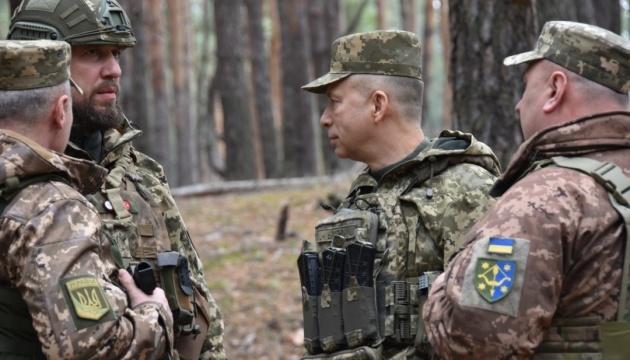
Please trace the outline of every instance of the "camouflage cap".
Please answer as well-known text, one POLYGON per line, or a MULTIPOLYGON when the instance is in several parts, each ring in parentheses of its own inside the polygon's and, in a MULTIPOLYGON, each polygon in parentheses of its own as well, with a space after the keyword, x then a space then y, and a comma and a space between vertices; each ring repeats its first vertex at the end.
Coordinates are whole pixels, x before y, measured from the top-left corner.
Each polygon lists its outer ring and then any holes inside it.
POLYGON ((80 94, 82 91, 70 77, 70 70, 71 50, 69 44, 61 41, 41 40, 32 41, 0 40, 0 90, 22 90, 39 88, 56 85, 69 80, 80 94))
POLYGON ((372 74, 402 76, 422 79, 421 56, 421 46, 419 38, 416 34, 410 32, 395 30, 380 30, 376 31, 347 35, 336 40, 332 43, 330 70, 327 74, 302 87, 304 90, 315 93, 325 93, 328 85, 354 74, 372 74))
POLYGON ((545 24, 533 51, 507 57, 504 61, 504 65, 509 66, 537 60, 546 59, 555 63, 590 80, 603 85, 619 93, 627 94, 630 90, 630 42, 618 35, 607 30, 591 25, 565 21, 550 21, 545 24))

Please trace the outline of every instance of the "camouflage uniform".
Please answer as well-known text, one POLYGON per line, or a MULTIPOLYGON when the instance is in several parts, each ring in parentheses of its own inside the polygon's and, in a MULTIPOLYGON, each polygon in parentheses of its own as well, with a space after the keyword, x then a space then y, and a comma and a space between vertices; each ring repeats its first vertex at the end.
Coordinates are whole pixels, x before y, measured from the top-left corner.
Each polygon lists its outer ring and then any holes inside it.
MULTIPOLYGON (((142 260, 149 260, 155 265, 156 253, 171 250, 179 252, 187 259, 196 299, 195 315, 208 320, 208 331, 200 355, 201 359, 222 359, 226 357, 223 345, 223 321, 217 304, 209 292, 204 277, 202 264, 196 252, 170 191, 163 169, 157 162, 133 148, 131 141, 141 135, 141 131, 134 130, 126 120, 121 129, 112 129, 86 137, 74 131, 66 153, 79 158, 95 160, 109 171, 106 181, 101 189, 89 198, 104 220, 105 233, 121 252, 116 265, 126 267, 142 260)), ((122 8, 115 0, 24 0, 12 18, 8 38, 15 39, 53 38, 66 41, 72 45, 114 45, 122 47, 133 47, 136 43, 129 20, 122 8)), ((176 326, 176 344, 182 339, 182 328, 176 326)))
MULTIPOLYGON (((406 158, 377 172, 368 169, 354 181, 347 196, 332 217, 319 222, 316 229, 316 240, 320 253, 331 244, 334 237, 333 246, 347 248, 348 244, 360 238, 361 231, 348 232, 350 221, 335 225, 336 218, 350 214, 347 209, 375 214, 376 225, 359 226, 369 233, 374 226, 376 255, 374 263, 374 290, 349 285, 339 296, 328 291, 325 278, 319 306, 319 318, 314 321, 318 326, 322 349, 317 349, 316 342, 310 339, 311 315, 308 310, 313 308, 312 298, 303 288, 303 307, 305 311, 305 344, 308 351, 304 358, 340 359, 416 359, 431 356, 423 335, 419 309, 423 300, 419 285, 420 277, 443 270, 451 255, 459 246, 464 233, 495 201, 488 193, 500 171, 498 161, 490 149, 469 134, 446 130, 437 138, 430 141, 426 139, 406 158), (329 323, 335 322, 335 317, 322 318, 330 304, 342 303, 343 327, 339 340, 334 335, 325 339, 321 331, 329 323), (365 294, 374 297, 375 308, 373 313, 369 301, 354 315, 346 316, 347 308, 355 307, 350 301, 365 294), (352 317, 362 320, 375 316, 376 330, 366 337, 367 327, 349 331, 354 326, 352 317), (327 354, 311 355, 323 349, 327 354), (346 242, 334 243, 340 236, 346 242)), ((327 85, 356 73, 403 76, 421 79, 420 46, 417 36, 403 31, 378 31, 347 36, 336 40, 332 47, 331 69, 329 73, 303 87, 307 91, 325 93, 327 85)))
MULTIPOLYGON (((0 185, 2 189, 3 209, 0 219, 0 295, 2 324, 0 328, 1 353, 12 358, 50 358, 61 359, 88 358, 151 359, 160 357, 173 344, 172 321, 163 306, 152 302, 144 302, 131 310, 125 291, 117 285, 117 268, 103 257, 109 245, 103 235, 100 217, 93 207, 79 192, 90 193, 99 188, 107 171, 92 162, 75 159, 47 150, 30 139, 8 130, 0 133, 0 185), (46 176, 28 186, 18 185, 39 176, 46 176), (14 189, 21 189, 10 202, 6 200, 14 189)), ((66 43, 47 41, 0 41, 0 90, 18 91, 58 84, 69 79, 70 46, 66 43)))
MULTIPOLYGON (((466 247, 453 258, 442 284, 434 288, 423 310, 429 340, 439 355, 448 359, 473 359, 560 358, 601 359, 602 340, 600 331, 602 322, 623 321, 617 317, 620 304, 630 310, 630 302, 619 304, 626 237, 624 221, 608 200, 607 190, 588 174, 562 167, 544 166, 551 157, 582 157, 610 162, 620 167, 626 176, 630 176, 630 112, 613 112, 592 115, 541 130, 520 146, 507 169, 493 189, 494 195, 504 194, 464 238, 466 247)), ((546 24, 535 51, 505 60, 508 65, 545 58, 573 71, 584 69, 581 75, 623 94, 628 94, 630 73, 627 61, 630 48, 619 36, 592 26, 565 22, 551 22, 546 24)))
MULTIPOLYGON (((122 267, 126 268, 130 263, 140 260, 154 259, 157 253, 171 250, 176 251, 188 258, 191 280, 195 288, 207 302, 206 311, 200 310, 202 316, 208 316, 209 328, 206 342, 201 355, 202 359, 218 359, 225 358, 223 343, 223 322, 218 306, 207 288, 204 277, 203 266, 194 247, 172 196, 162 167, 154 160, 133 148, 131 141, 141 135, 141 131, 134 129, 127 123, 122 133, 116 129, 106 131, 104 135, 103 148, 105 154, 100 164, 109 170, 107 179, 100 191, 88 196, 103 218, 106 234, 119 249, 123 260, 122 267), (122 201, 127 201, 131 206, 128 212, 124 208, 106 208, 106 202, 116 203, 114 199, 118 195, 122 201), (112 191, 120 188, 120 192, 112 191)), ((90 159, 89 155, 70 142, 65 152, 74 157, 90 159)))

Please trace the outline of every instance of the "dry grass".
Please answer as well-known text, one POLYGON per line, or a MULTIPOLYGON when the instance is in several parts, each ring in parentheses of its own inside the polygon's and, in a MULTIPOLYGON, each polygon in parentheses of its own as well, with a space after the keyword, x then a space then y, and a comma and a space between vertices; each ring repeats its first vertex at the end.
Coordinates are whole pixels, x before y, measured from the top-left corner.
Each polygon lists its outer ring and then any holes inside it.
POLYGON ((178 199, 178 205, 204 264, 207 283, 223 314, 225 326, 225 347, 229 359, 298 359, 303 352, 301 296, 296 261, 303 238, 312 241, 315 223, 330 214, 317 205, 330 194, 344 193, 350 184, 349 179, 332 183, 300 188, 178 199), (283 204, 289 204, 288 239, 276 242, 275 237, 278 218, 283 204))

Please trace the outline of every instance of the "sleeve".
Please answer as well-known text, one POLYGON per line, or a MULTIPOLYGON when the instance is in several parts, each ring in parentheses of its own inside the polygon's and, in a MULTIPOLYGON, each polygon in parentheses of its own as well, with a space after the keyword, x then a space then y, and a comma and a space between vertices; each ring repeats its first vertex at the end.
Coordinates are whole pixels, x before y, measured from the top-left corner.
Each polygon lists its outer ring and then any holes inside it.
POLYGON ((210 316, 208 320, 209 325, 206 340, 202 347, 200 359, 226 359, 225 351, 223 345, 224 325, 220 309, 208 288, 204 277, 203 264, 196 250, 172 195, 162 167, 154 160, 143 154, 135 152, 138 159, 137 168, 151 179, 151 183, 146 185, 162 208, 166 224, 172 244, 177 244, 177 251, 188 259, 190 270, 191 281, 208 305, 206 311, 201 311, 202 315, 210 316))
MULTIPOLYGON (((110 281, 110 270, 115 266, 103 263, 101 256, 102 246, 102 230, 99 216, 89 204, 81 200, 66 198, 49 204, 38 214, 16 228, 10 254, 18 281, 16 285, 26 302, 45 355, 50 358, 63 359, 103 359, 107 358, 128 359, 149 359, 160 358, 170 347, 173 342, 172 323, 162 305, 150 302, 141 304, 130 310, 124 290, 110 281)), ((50 198, 43 194, 35 198, 44 199, 50 198)))
POLYGON ((567 169, 546 168, 529 175, 509 189, 464 238, 465 248, 455 256, 446 272, 444 281, 434 287, 423 309, 423 317, 429 340, 439 356, 445 359, 468 359, 491 358, 529 359, 538 345, 556 310, 561 295, 563 279, 563 266, 571 261, 565 247, 577 237, 576 231, 588 208, 593 217, 598 215, 598 199, 602 194, 590 177, 583 175, 575 176, 567 175, 567 169))
POLYGON ((468 164, 461 164, 452 167, 435 177, 431 185, 429 180, 419 188, 412 191, 409 196, 403 197, 407 200, 413 201, 418 209, 420 220, 417 238, 426 240, 417 242, 423 249, 417 249, 417 253, 427 253, 427 249, 434 246, 442 261, 442 267, 446 267, 453 253, 461 247, 464 235, 485 213, 497 200, 488 194, 496 178, 486 170, 476 165, 468 164), (432 187, 434 190, 432 199, 427 199, 426 194, 428 187, 432 187), (426 244, 430 240, 433 244, 426 244))

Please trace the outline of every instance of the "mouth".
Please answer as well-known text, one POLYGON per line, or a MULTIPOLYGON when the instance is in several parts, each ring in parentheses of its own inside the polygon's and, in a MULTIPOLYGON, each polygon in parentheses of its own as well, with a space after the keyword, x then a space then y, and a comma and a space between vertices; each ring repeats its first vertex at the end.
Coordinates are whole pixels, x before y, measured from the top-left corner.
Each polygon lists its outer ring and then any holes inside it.
POLYGON ((107 84, 100 87, 99 87, 95 93, 98 97, 109 100, 116 100, 119 89, 116 85, 107 84))

